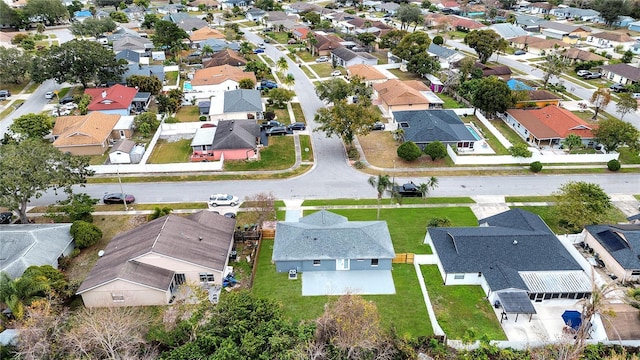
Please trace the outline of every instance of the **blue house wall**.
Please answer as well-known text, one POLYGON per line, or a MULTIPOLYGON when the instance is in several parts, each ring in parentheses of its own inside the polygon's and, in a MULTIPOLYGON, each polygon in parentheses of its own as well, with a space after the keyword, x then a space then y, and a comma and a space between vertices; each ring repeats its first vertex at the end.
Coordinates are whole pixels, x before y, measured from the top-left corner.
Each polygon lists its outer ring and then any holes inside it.
MULTIPOLYGON (((312 260, 304 261, 276 261, 276 272, 287 272, 292 269, 296 269, 298 272, 313 271, 336 271, 336 259, 327 259, 325 260, 321 260, 319 265, 314 265, 312 260)), ((378 266, 371 266, 371 259, 350 259, 350 270, 391 270, 392 266, 392 259, 378 259, 378 266)))

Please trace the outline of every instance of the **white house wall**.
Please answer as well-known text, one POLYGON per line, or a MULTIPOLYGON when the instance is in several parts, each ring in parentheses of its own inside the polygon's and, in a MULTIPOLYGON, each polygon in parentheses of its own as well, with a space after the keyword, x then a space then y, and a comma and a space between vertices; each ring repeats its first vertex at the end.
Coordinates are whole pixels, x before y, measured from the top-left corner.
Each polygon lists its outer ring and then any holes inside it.
POLYGON ((117 280, 88 291, 81 294, 85 307, 111 307, 134 306, 165 305, 169 302, 171 295, 168 290, 164 291, 150 288, 137 284, 121 280, 117 280), (114 296, 121 296, 125 300, 119 301, 114 301, 114 296))
POLYGON ((131 163, 130 154, 122 151, 117 151, 109 154, 109 158, 111 163, 114 164, 127 164, 131 163))

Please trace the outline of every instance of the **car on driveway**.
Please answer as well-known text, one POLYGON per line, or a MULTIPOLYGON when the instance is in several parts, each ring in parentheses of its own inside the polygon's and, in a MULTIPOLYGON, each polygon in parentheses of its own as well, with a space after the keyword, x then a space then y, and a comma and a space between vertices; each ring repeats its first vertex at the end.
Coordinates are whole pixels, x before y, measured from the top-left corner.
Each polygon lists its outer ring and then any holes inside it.
POLYGON ((287 128, 283 126, 277 126, 269 128, 266 132, 266 135, 269 136, 286 135, 288 132, 287 128))
POLYGON ((284 124, 283 124, 278 121, 274 120, 271 120, 260 124, 260 128, 263 129, 269 129, 273 127, 284 127, 284 124))
POLYGON ((305 130, 306 128, 306 124, 301 122, 296 122, 287 126, 287 129, 291 131, 296 130, 305 130))
POLYGON ((13 216, 13 213, 11 212, 0 212, 0 224, 11 224, 13 216))
POLYGON ((343 73, 339 70, 335 70, 331 72, 331 76, 341 76, 342 74, 343 73))
POLYGON ((316 58, 315 62, 327 62, 329 61, 329 57, 326 56, 323 56, 316 58))
POLYGON ((54 92, 50 91, 45 93, 45 98, 48 99, 53 99, 54 95, 55 96, 54 92))
POLYGON ((129 194, 117 193, 109 193, 111 194, 106 194, 103 198, 103 203, 106 204, 123 204, 126 200, 126 204, 130 204, 135 202, 135 198, 134 195, 129 194))
POLYGON ((215 195, 211 195, 208 204, 210 207, 223 206, 235 206, 239 204, 239 198, 235 196, 227 194, 213 194, 215 195))
POLYGON ((601 73, 597 72, 591 72, 588 74, 583 76, 584 79, 599 79, 602 75, 601 73))
POLYGON ((379 131, 380 130, 384 130, 385 128, 385 124, 381 122, 377 122, 372 125, 371 126, 371 130, 379 131))
POLYGON ((258 90, 267 89, 271 89, 278 88, 278 84, 276 82, 269 80, 262 80, 260 84, 257 88, 258 90))
POLYGON ((526 53, 526 51, 522 50, 516 50, 514 53, 514 55, 525 55, 526 53))
POLYGON ((581 77, 587 75, 591 73, 590 71, 586 70, 578 70, 576 73, 577 75, 581 77))
POLYGON ((9 98, 10 96, 11 98, 11 92, 8 90, 0 90, 0 100, 4 100, 9 98))
POLYGON ((74 100, 72 96, 66 96, 62 98, 59 101, 60 104, 65 104, 73 102, 74 100))
POLYGON ((625 86, 619 83, 617 83, 610 86, 610 89, 615 92, 627 92, 628 90, 625 86))

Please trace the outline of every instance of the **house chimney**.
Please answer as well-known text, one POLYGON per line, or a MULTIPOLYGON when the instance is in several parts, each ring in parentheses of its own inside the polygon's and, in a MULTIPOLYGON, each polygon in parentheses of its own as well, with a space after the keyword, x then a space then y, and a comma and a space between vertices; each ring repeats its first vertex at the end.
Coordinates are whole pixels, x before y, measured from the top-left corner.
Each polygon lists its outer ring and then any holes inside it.
POLYGON ((513 242, 513 245, 517 245, 518 243, 517 239, 516 241, 515 239, 513 242))

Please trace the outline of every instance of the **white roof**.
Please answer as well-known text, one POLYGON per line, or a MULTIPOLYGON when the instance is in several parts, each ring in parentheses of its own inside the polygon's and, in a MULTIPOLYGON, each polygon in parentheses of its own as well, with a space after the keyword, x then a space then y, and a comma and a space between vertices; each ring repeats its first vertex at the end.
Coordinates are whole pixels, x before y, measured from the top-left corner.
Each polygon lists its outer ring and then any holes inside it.
POLYGON ((443 85, 443 83, 435 76, 431 74, 426 74, 425 77, 426 78, 433 84, 436 85, 443 85))
POLYGON ((212 145, 216 133, 217 127, 210 127, 208 128, 198 128, 191 143, 191 147, 192 146, 212 145))
POLYGON ((421 94, 428 100, 430 104, 444 104, 444 101, 437 96, 436 94, 431 91, 420 91, 421 94))
POLYGON ((116 130, 123 130, 132 129, 133 124, 135 116, 121 116, 117 123, 116 124, 113 129, 116 130))
POLYGON ((557 271, 541 272, 537 271, 531 272, 522 271, 518 273, 531 293, 586 293, 592 291, 591 281, 587 275, 582 271, 557 271))

